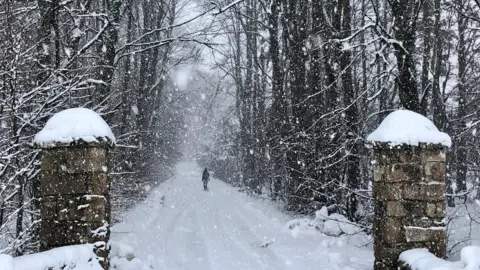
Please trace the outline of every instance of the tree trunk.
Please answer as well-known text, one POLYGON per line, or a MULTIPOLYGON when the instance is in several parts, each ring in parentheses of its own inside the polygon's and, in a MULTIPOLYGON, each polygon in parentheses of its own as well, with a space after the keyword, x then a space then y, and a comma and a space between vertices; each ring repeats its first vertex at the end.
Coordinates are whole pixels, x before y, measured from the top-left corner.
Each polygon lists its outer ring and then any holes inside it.
POLYGON ((398 74, 396 81, 399 91, 399 95, 402 106, 406 109, 416 112, 420 112, 420 108, 416 80, 416 72, 414 56, 415 45, 416 25, 417 15, 415 11, 417 7, 417 1, 409 0, 399 0, 397 1, 391 1, 392 14, 395 22, 395 37, 397 42, 393 43, 397 62, 398 74))
MULTIPOLYGON (((347 150, 345 155, 347 155, 346 164, 346 177, 345 182, 348 188, 347 209, 347 215, 351 220, 355 220, 358 204, 356 193, 360 186, 360 167, 358 155, 359 153, 359 146, 356 141, 358 135, 357 120, 358 114, 355 89, 353 88, 353 84, 351 62, 351 54, 349 50, 344 50, 341 54, 340 62, 341 70, 343 71, 342 78, 342 85, 345 110, 346 142, 347 150)), ((343 19, 342 24, 343 39, 351 35, 351 10, 349 0, 341 0, 342 14, 343 19)))
POLYGON ((423 45, 422 68, 421 87, 420 111, 423 115, 427 116, 428 101, 429 93, 432 86, 432 82, 429 78, 430 71, 431 49, 431 36, 433 25, 431 16, 431 12, 432 6, 430 5, 430 1, 425 1, 423 8, 423 17, 422 21, 423 29, 423 45))
POLYGON ((283 68, 281 60, 279 24, 279 15, 281 7, 281 3, 280 0, 272 0, 271 7, 271 12, 269 16, 270 47, 269 51, 272 64, 272 103, 270 121, 270 136, 272 137, 271 154, 273 160, 272 183, 272 198, 275 200, 281 196, 281 189, 283 177, 282 169, 283 167, 283 156, 284 150, 283 145, 284 139, 282 135, 286 120, 285 119, 286 114, 284 101, 285 97, 283 86, 283 68))
MULTIPOLYGON (((459 119, 458 135, 456 145, 456 159, 457 163, 456 170, 456 194, 462 193, 466 191, 467 171, 468 171, 467 158, 467 144, 466 135, 463 131, 467 128, 466 123, 466 107, 468 96, 467 90, 465 86, 466 74, 466 49, 465 33, 468 21, 468 19, 460 11, 457 15, 458 19, 458 86, 458 102, 457 119, 459 119)), ((463 0, 456 0, 457 7, 459 11, 463 10, 464 4, 465 4, 463 0)))
POLYGON ((292 116, 290 121, 290 125, 292 136, 288 144, 287 161, 289 171, 288 192, 289 197, 288 202, 290 209, 301 210, 301 206, 304 206, 309 198, 305 197, 304 189, 306 188, 303 184, 304 180, 305 158, 303 148, 306 142, 305 131, 308 127, 308 122, 307 107, 304 103, 306 99, 306 63, 308 58, 305 43, 308 37, 307 30, 307 10, 308 6, 296 0, 289 0, 287 10, 288 10, 287 19, 289 23, 288 25, 290 56, 289 54, 290 64, 289 83, 290 87, 292 110, 292 116))

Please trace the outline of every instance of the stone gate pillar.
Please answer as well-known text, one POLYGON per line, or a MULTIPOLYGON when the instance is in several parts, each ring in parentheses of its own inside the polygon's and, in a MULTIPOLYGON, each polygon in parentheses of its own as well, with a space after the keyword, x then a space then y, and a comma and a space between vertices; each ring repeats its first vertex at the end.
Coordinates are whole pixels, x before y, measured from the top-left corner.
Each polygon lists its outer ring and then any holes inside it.
POLYGON ((446 134, 438 131, 431 121, 420 115, 410 111, 402 110, 390 113, 377 130, 366 139, 373 143, 374 157, 373 201, 375 214, 373 228, 375 264, 374 270, 397 269, 400 252, 414 248, 426 248, 440 258, 445 257, 446 249, 446 236, 444 220, 445 210, 445 147, 451 145, 450 137, 446 134))
POLYGON ((90 243, 94 245, 94 250, 98 257, 103 268, 108 269, 108 252, 107 245, 110 235, 110 203, 109 190, 110 186, 109 173, 110 150, 114 145, 115 139, 109 127, 99 115, 90 110, 82 108, 64 110, 53 116, 47 123, 43 130, 37 134, 33 144, 42 149, 39 191, 39 203, 41 215, 40 234, 40 247, 42 251, 61 246, 90 243))

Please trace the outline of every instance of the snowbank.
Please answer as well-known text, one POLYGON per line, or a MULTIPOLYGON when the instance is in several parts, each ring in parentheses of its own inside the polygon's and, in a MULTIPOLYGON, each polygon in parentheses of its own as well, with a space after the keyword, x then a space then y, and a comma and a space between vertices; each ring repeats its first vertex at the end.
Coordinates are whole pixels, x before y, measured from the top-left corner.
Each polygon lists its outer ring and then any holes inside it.
POLYGON ((137 258, 136 259, 134 248, 126 244, 121 243, 112 241, 111 244, 111 249, 110 254, 111 258, 110 265, 110 269, 125 270, 143 270, 154 269, 150 264, 146 264, 137 258))
POLYGON ((134 248, 130 246, 125 244, 116 242, 112 242, 111 244, 111 248, 110 253, 111 257, 115 257, 124 258, 129 261, 133 260, 135 257, 135 253, 134 248))
POLYGON ((465 270, 476 270, 480 269, 480 247, 476 246, 468 246, 461 249, 461 262, 466 265, 465 266, 465 270))
MULTIPOLYGON (((76 245, 57 248, 47 251, 35 254, 22 256, 11 259, 10 268, 6 268, 9 270, 43 270, 48 269, 61 270, 59 269, 66 270, 72 269, 79 270, 102 270, 97 258, 93 251, 93 244, 86 244, 84 245, 76 245)), ((2 262, 2 258, 0 256, 0 269, 4 270, 2 262)))
POLYGON ((110 263, 110 269, 123 270, 150 270, 154 269, 152 266, 144 264, 143 262, 136 258, 133 259, 129 261, 129 260, 125 258, 113 257, 110 263))
POLYGON ((418 145, 419 143, 440 144, 449 147, 451 146, 451 137, 445 133, 439 131, 432 121, 425 117, 417 113, 407 110, 398 110, 393 112, 387 116, 376 130, 367 137, 367 141, 378 142, 386 142, 392 145, 400 145, 404 144, 411 145, 418 145))
POLYGON ((100 140, 106 140, 112 143, 115 143, 115 138, 109 126, 102 118, 102 117, 92 110, 84 108, 72 108, 60 112, 52 116, 47 122, 45 126, 34 138, 34 144, 44 147, 55 146, 56 143, 66 144, 81 140, 88 142, 97 142, 100 140))
POLYGON ((413 270, 480 270, 480 247, 474 246, 470 246, 468 247, 464 247, 461 252, 461 261, 457 262, 452 262, 441 259, 432 254, 426 249, 414 249, 405 251, 401 253, 399 258, 404 264, 409 266, 413 270))
MULTIPOLYGON (((58 270, 102 270, 97 257, 93 251, 93 244, 85 244, 83 245, 75 245, 62 247, 39 253, 12 258, 8 255, 0 254, 0 270, 43 270, 47 269, 58 270)), ((144 263, 135 257, 133 248, 125 244, 113 242, 111 246, 110 258, 111 256, 110 268, 120 270, 142 270, 153 269, 151 266, 144 263)))

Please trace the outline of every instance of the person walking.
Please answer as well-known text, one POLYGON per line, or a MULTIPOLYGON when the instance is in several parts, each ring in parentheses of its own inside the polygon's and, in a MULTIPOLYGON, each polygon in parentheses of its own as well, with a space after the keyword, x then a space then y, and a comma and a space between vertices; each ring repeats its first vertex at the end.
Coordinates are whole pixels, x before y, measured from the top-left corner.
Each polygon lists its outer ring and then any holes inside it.
POLYGON ((209 189, 208 188, 207 185, 210 177, 207 168, 205 168, 203 172, 202 178, 203 186, 205 191, 209 189))

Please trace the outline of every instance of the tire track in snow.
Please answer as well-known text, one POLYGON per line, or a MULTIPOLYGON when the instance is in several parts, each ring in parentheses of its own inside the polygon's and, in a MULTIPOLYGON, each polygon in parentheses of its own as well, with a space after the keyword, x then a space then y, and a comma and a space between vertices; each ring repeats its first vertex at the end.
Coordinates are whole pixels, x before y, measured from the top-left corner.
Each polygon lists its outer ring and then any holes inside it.
POLYGON ((169 225, 164 227, 165 231, 164 235, 163 248, 163 255, 164 253, 163 263, 165 267, 165 269, 175 269, 170 267, 172 259, 176 255, 171 256, 172 252, 172 250, 173 245, 171 244, 176 242, 175 240, 171 241, 174 234, 174 231, 175 225, 180 218, 181 218, 184 213, 185 212, 181 210, 174 215, 173 219, 170 220, 169 225))
MULTIPOLYGON (((233 237, 234 233, 231 229, 235 226, 227 226, 219 216, 227 216, 230 209, 226 205, 224 200, 219 200, 218 196, 214 194, 213 196, 205 201, 209 205, 205 206, 210 210, 206 213, 213 213, 212 218, 207 220, 203 217, 204 224, 208 224, 207 229, 209 229, 209 237, 217 243, 217 248, 222 247, 227 254, 222 257, 228 256, 233 264, 228 267, 225 266, 223 269, 272 269, 268 267, 269 263, 256 253, 252 251, 252 247, 243 243, 243 239, 233 237), (254 261, 256 266, 252 268, 251 265, 254 261), (246 258, 250 258, 250 260, 245 261, 246 258)), ((219 258, 225 261, 224 258, 219 258)), ((208 215, 201 215, 206 217, 208 215)))
MULTIPOLYGON (((267 247, 261 247, 265 242, 267 240, 271 240, 273 237, 268 238, 262 237, 254 230, 250 229, 254 226, 251 221, 262 222, 262 220, 257 217, 249 219, 246 218, 244 214, 240 209, 246 211, 243 206, 238 206, 236 207, 232 207, 233 211, 232 215, 230 215, 230 218, 225 217, 230 223, 238 229, 239 224, 244 229, 242 234, 237 234, 240 236, 239 241, 243 242, 248 246, 266 261, 268 261, 271 266, 270 270, 271 269, 283 269, 287 266, 283 262, 282 256, 280 256, 274 252, 271 248, 267 247)), ((266 222, 263 226, 268 226, 266 222)), ((270 233, 263 236, 270 235, 270 233)))
POLYGON ((205 231, 203 227, 200 223, 198 217, 198 212, 192 209, 192 216, 194 216, 195 217, 194 222, 196 228, 199 229, 201 228, 201 233, 200 235, 202 236, 205 249, 205 258, 207 259, 209 266, 208 270, 209 269, 215 270, 218 269, 212 260, 212 257, 210 253, 211 246, 209 244, 205 236, 205 231))

